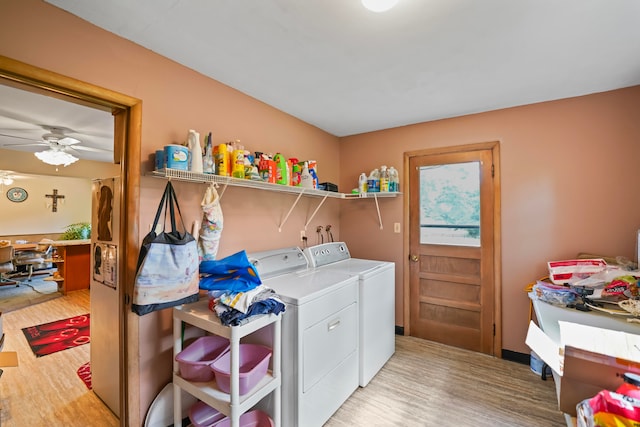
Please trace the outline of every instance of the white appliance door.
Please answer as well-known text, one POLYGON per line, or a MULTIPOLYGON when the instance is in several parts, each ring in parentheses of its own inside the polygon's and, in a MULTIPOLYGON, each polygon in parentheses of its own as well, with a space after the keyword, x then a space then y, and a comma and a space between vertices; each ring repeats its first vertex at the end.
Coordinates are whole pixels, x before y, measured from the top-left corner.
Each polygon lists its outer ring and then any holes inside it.
POLYGON ((120 387, 119 362, 120 347, 119 332, 119 278, 118 265, 119 247, 120 177, 93 181, 92 219, 92 242, 91 263, 92 269, 90 291, 90 362, 93 391, 111 410, 116 416, 120 417, 120 401, 119 397, 120 387))

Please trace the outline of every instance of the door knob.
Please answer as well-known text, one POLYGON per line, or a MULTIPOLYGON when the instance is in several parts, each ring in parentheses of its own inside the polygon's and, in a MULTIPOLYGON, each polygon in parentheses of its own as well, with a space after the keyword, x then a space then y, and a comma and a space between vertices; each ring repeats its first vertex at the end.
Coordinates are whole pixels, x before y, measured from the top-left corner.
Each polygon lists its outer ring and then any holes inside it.
POLYGON ((410 261, 414 262, 418 262, 419 260, 419 256, 417 255, 410 255, 409 257, 410 261))

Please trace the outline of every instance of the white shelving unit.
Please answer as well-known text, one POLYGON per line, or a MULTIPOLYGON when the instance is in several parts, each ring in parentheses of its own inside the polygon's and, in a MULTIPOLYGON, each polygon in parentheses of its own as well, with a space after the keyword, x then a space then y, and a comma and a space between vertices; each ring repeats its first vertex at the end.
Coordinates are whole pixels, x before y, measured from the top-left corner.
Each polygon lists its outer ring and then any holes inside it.
POLYGON ((217 315, 208 308, 208 301, 205 299, 192 304, 181 305, 173 308, 173 320, 174 352, 173 373, 174 395, 174 425, 178 426, 182 425, 182 401, 180 389, 187 392, 230 418, 232 427, 238 427, 240 416, 255 405, 268 394, 273 393, 274 410, 271 416, 276 427, 280 427, 281 423, 281 315, 270 314, 258 316, 253 320, 241 326, 226 326, 222 325, 217 315), (225 393, 218 388, 215 380, 208 382, 190 382, 179 376, 179 366, 174 357, 183 349, 182 336, 182 326, 183 322, 219 336, 228 338, 230 342, 231 368, 231 393, 225 393), (244 395, 239 395, 239 346, 241 338, 271 324, 274 325, 272 348, 272 368, 253 390, 244 395))
POLYGON ((235 178, 211 174, 196 173, 188 171, 167 168, 150 172, 149 175, 153 177, 165 179, 175 179, 179 181, 224 185, 224 188, 220 195, 221 198, 227 186, 231 186, 256 189, 282 193, 295 194, 298 196, 279 226, 279 231, 281 231, 288 218, 302 196, 321 197, 322 201, 318 205, 305 225, 305 229, 307 228, 327 198, 347 199, 351 200, 362 199, 374 199, 379 219, 380 229, 384 229, 378 202, 379 198, 395 198, 403 193, 397 192, 382 192, 355 194, 349 194, 313 189, 308 189, 300 187, 275 184, 262 181, 235 178))

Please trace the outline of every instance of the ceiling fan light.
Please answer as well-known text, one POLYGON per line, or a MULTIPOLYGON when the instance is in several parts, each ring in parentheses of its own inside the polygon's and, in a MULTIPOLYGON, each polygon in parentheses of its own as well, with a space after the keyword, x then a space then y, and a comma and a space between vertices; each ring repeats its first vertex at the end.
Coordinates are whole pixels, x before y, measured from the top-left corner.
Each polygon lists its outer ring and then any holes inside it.
POLYGON ((75 162, 79 159, 72 155, 64 151, 52 150, 48 150, 46 151, 38 152, 34 153, 36 157, 45 163, 56 166, 61 165, 67 166, 75 162))
POLYGON ((385 12, 393 7, 397 4, 398 0, 361 0, 364 7, 374 12, 385 12))

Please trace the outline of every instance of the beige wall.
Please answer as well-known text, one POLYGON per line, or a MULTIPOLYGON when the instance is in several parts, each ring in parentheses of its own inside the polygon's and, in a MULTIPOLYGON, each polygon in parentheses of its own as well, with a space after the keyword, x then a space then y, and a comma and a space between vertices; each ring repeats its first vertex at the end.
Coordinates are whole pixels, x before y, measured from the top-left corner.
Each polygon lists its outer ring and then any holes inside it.
MULTIPOLYGON (((39 0, 3 0, 0 4, 0 54, 46 69, 138 98, 142 100, 142 170, 152 169, 154 152, 166 144, 186 138, 188 129, 196 129, 202 134, 212 131, 214 144, 239 139, 250 151, 278 152, 301 159, 318 160, 320 181, 339 182, 339 142, 337 138, 219 83, 109 33, 39 0)), ((320 200, 303 198, 279 233, 278 227, 294 202, 295 196, 228 187, 221 202, 225 219, 219 257, 244 249, 249 252, 299 244, 299 234, 320 200)), ((160 315, 150 314, 140 318, 140 405, 142 420, 154 397, 170 379, 172 350, 170 309, 160 315)), ((151 177, 142 179, 140 197, 140 238, 147 232, 165 182, 151 177)), ((188 223, 201 218, 200 201, 204 192, 203 185, 178 183, 176 189, 180 204, 188 223)), ((309 226, 332 224, 335 238, 340 236, 338 200, 329 200, 325 204, 309 226)))
MULTIPOLYGON (((528 300, 523 289, 530 282, 547 274, 546 261, 575 257, 580 252, 634 258, 635 233, 640 226, 640 202, 636 196, 638 189, 638 161, 640 157, 640 85, 631 88, 403 127, 343 138, 341 150, 342 186, 354 186, 361 171, 368 171, 382 164, 402 166, 404 152, 428 148, 495 141, 500 141, 502 185, 502 262, 503 348, 524 353, 530 351, 524 342, 528 320, 528 300)), ((402 325, 402 269, 404 259, 402 237, 393 233, 392 222, 403 222, 402 199, 381 201, 381 212, 386 225, 383 230, 372 230, 377 219, 374 212, 363 207, 369 201, 365 200, 343 206, 341 213, 341 234, 355 257, 393 259, 398 270, 396 281, 396 322, 402 325)))
POLYGON ((52 177, 27 174, 17 174, 14 179, 14 183, 8 186, 4 186, 0 195, 0 236, 20 234, 33 235, 62 233, 68 225, 81 222, 91 222, 91 180, 86 178, 52 177), (13 187, 19 187, 25 190, 29 196, 22 202, 12 202, 7 197, 7 190, 13 187), (52 211, 52 199, 45 196, 53 194, 53 189, 58 189, 58 194, 65 197, 58 200, 56 213, 52 211))

